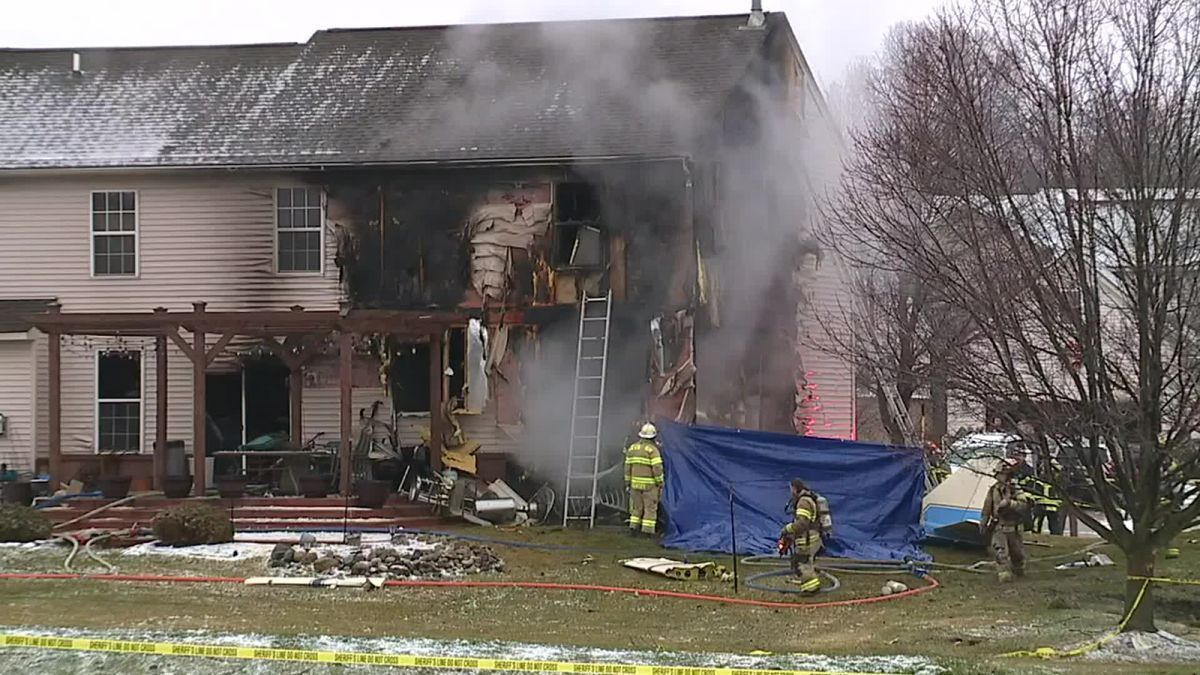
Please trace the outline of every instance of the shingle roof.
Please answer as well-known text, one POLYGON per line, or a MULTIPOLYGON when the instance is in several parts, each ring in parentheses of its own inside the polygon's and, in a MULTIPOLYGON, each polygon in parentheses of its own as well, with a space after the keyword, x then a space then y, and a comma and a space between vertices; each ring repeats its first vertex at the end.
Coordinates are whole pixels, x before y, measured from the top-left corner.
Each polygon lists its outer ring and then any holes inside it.
POLYGON ((0 301, 0 333, 16 333, 25 332, 33 328, 30 318, 34 315, 45 312, 50 304, 55 301, 48 299, 9 299, 0 301))
POLYGON ((697 124, 736 86, 771 30, 788 24, 782 14, 772 14, 765 30, 746 30, 746 15, 674 18, 319 31, 304 44, 108 49, 80 49, 82 74, 71 73, 72 50, 0 50, 0 169, 86 167, 215 166, 414 162, 626 155, 643 156, 679 154, 697 124))

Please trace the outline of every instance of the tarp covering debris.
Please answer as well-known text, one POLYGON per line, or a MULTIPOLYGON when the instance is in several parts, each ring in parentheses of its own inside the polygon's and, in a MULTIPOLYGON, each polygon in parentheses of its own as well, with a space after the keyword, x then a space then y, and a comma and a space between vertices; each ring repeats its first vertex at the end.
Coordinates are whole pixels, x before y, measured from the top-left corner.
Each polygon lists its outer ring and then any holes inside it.
POLYGON ((791 519, 786 511, 790 478, 799 477, 829 501, 834 523, 832 538, 828 540, 825 555, 867 559, 928 559, 917 545, 923 534, 920 523, 924 479, 922 455, 879 445, 723 428, 678 425, 664 420, 659 422, 666 473, 663 504, 668 516, 664 546, 695 551, 731 552, 730 493, 733 489, 738 553, 775 554, 780 529, 791 519))

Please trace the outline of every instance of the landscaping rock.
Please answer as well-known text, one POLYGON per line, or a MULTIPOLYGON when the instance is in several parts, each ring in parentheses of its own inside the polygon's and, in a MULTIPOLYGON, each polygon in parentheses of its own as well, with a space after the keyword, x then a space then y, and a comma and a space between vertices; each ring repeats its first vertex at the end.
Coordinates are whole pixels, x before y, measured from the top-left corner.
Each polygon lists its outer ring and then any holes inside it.
POLYGON ((285 566, 292 562, 293 550, 291 546, 287 544, 276 544, 270 555, 268 566, 273 568, 285 566))
POLYGON ((396 541, 397 544, 409 543, 410 547, 380 546, 373 548, 366 546, 320 546, 308 551, 282 546, 273 551, 271 566, 284 568, 284 574, 301 576, 315 574, 326 576, 383 576, 397 579, 454 577, 504 571, 503 561, 488 547, 468 542, 456 542, 439 539, 432 542, 423 542, 421 547, 410 545, 420 540, 396 541))

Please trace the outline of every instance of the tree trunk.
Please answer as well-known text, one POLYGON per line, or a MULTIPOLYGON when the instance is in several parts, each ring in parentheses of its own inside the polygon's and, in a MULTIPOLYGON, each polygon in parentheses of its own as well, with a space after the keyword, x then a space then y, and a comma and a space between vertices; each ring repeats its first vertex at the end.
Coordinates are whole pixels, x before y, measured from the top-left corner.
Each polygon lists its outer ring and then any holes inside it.
MULTIPOLYGON (((1136 631, 1155 632, 1153 586, 1152 582, 1148 584, 1142 579, 1127 579, 1125 586, 1125 606, 1123 616, 1129 617, 1123 628, 1124 632, 1136 631), (1141 588, 1146 584, 1144 594, 1141 588)), ((1155 564, 1154 548, 1148 543, 1140 543, 1127 553, 1127 577, 1153 577, 1155 564)))

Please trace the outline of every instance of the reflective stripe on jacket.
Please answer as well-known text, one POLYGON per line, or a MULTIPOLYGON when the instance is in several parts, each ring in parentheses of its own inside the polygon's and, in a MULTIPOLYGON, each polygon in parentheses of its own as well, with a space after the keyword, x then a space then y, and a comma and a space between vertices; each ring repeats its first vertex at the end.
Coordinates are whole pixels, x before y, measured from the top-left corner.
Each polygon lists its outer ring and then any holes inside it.
POLYGON ((626 483, 633 489, 646 489, 661 486, 663 482, 663 461, 657 444, 647 440, 640 440, 630 445, 626 452, 625 463, 625 473, 626 483))
POLYGON ((785 531, 790 534, 803 534, 811 530, 817 530, 818 528, 816 521, 817 513, 817 506, 815 501, 809 494, 805 494, 797 499, 794 514, 794 520, 785 527, 785 531))

